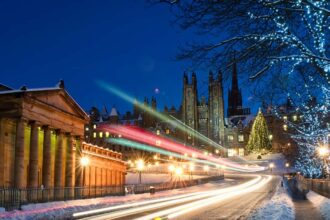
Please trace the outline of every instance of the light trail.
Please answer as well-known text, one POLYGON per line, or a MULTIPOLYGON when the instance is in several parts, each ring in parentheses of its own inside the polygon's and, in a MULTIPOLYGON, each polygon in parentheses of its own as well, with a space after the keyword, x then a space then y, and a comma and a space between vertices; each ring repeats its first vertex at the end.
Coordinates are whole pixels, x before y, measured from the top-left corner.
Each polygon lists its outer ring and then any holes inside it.
POLYGON ((196 149, 171 140, 154 134, 150 132, 137 128, 129 126, 115 125, 105 125, 100 127, 100 129, 108 131, 112 133, 119 134, 123 137, 137 142, 130 141, 110 138, 109 142, 148 151, 155 152, 167 155, 171 155, 182 159, 194 161, 198 158, 202 159, 209 162, 201 162, 204 163, 208 163, 212 165, 223 165, 227 168, 233 170, 243 172, 254 172, 263 171, 267 168, 261 167, 247 167, 237 163, 224 158, 218 158, 209 155, 205 155, 203 152, 196 149), (187 156, 184 156, 184 154, 191 155, 195 155, 196 158, 191 158, 187 156), (146 144, 136 143, 138 142, 142 142, 146 144), (151 146, 158 146, 156 148, 151 146), (170 151, 171 153, 167 152, 170 151))
MULTIPOLYGON (((153 116, 170 124, 178 129, 183 132, 186 132, 186 127, 182 125, 183 124, 177 122, 171 118, 147 106, 142 103, 137 101, 136 99, 124 92, 112 85, 103 81, 97 80, 96 83, 101 87, 107 91, 117 96, 130 103, 137 105, 139 108, 153 116)), ((207 144, 211 143, 215 146, 212 147, 216 147, 222 150, 226 151, 227 149, 215 142, 196 131, 194 130, 192 134, 195 138, 202 141, 207 143, 207 144)))
POLYGON ((77 213, 74 214, 73 217, 83 217, 100 214, 99 216, 93 216, 89 219, 113 219, 126 217, 145 212, 159 209, 167 207, 175 207, 156 212, 137 219, 142 220, 153 219, 158 217, 173 218, 183 215, 187 213, 233 197, 235 196, 254 191, 264 186, 271 180, 272 176, 267 176, 263 177, 259 175, 253 179, 240 185, 220 189, 204 191, 204 192, 191 193, 180 196, 176 196, 160 199, 156 199, 128 204, 115 206, 106 208, 77 213), (109 213, 101 214, 107 211, 113 211, 109 213))
POLYGON ((236 189, 234 189, 224 194, 222 194, 214 193, 217 195, 210 198, 204 199, 198 201, 168 209, 145 216, 144 217, 135 219, 136 220, 147 220, 157 218, 159 217, 167 219, 173 219, 193 211, 210 206, 214 204, 228 199, 232 197, 240 195, 254 191, 264 186, 268 183, 269 183, 272 178, 272 176, 267 176, 265 179, 264 177, 261 181, 261 176, 259 176, 258 181, 254 183, 254 185, 245 186, 241 185, 236 187, 231 187, 236 189))

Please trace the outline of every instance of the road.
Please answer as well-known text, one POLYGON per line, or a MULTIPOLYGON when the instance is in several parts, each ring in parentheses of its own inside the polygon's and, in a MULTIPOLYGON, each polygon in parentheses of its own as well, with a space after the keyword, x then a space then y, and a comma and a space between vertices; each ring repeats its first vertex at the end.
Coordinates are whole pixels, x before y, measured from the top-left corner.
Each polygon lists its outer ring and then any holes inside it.
POLYGON ((248 214, 258 203, 271 196, 280 178, 264 175, 237 175, 229 177, 236 179, 228 186, 219 183, 219 188, 215 187, 209 188, 204 188, 200 191, 192 193, 149 200, 114 206, 108 208, 83 212, 74 214, 74 218, 95 219, 136 219, 140 220, 155 219, 181 219, 184 217, 185 220, 190 219, 245 219, 248 214))

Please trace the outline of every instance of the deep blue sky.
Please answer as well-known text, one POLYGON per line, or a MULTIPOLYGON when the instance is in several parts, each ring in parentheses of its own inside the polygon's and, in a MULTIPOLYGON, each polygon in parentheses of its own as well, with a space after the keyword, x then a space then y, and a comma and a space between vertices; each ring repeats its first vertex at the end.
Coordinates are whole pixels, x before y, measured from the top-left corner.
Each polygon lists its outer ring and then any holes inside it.
MULTIPOLYGON (((84 109, 88 109, 92 106, 102 107, 105 103, 109 111, 114 104, 122 113, 131 109, 131 105, 109 94, 96 85, 95 80, 105 80, 142 100, 145 95, 149 97, 155 95, 159 103, 159 107, 163 108, 164 104, 179 106, 182 94, 182 79, 183 71, 189 67, 189 62, 179 62, 174 60, 179 45, 196 38, 192 32, 184 32, 170 24, 172 16, 168 8, 164 6, 148 7, 144 0, 78 1, 21 1, 9 0, 0 2, 0 82, 9 86, 17 88, 24 84, 30 88, 54 86, 60 78, 65 80, 66 88, 70 93, 84 109), (160 94, 155 94, 156 87, 160 90, 160 94)), ((200 90, 199 94, 206 94, 207 88, 206 84, 202 82, 207 80, 208 70, 197 70, 200 90)), ((245 96, 245 105, 252 104, 247 102, 247 96, 245 96)))

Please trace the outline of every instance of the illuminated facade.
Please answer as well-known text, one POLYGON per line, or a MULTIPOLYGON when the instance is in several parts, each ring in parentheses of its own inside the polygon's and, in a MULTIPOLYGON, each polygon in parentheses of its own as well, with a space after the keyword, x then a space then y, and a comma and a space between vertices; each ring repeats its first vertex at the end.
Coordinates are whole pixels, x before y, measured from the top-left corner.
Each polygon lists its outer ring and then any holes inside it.
POLYGON ((29 89, 25 87, 15 90, 8 87, 1 86, 0 93, 0 187, 4 188, 27 189, 45 189, 71 187, 79 187, 84 186, 86 182, 92 186, 106 186, 115 185, 119 186, 124 184, 126 168, 125 163, 121 160, 122 156, 120 153, 111 151, 100 147, 88 144, 84 142, 84 125, 89 122, 89 117, 66 91, 64 88, 64 83, 62 80, 57 87, 37 89, 29 89), (83 157, 87 157, 89 161, 85 168, 86 171, 84 179, 83 171, 83 167, 80 163, 83 157))

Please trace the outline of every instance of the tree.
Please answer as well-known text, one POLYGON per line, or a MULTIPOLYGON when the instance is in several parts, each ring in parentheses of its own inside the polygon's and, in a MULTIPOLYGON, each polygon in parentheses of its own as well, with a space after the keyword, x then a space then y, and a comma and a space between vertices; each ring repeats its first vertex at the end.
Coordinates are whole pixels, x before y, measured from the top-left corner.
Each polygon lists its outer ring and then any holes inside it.
POLYGON ((330 29, 330 2, 326 0, 299 0, 295 1, 279 0, 235 0, 231 1, 221 0, 206 1, 188 0, 149 0, 153 2, 169 3, 176 18, 175 22, 180 24, 181 29, 190 29, 206 37, 206 42, 189 42, 180 52, 178 59, 191 59, 198 64, 215 65, 221 68, 227 67, 234 62, 241 62, 243 67, 248 67, 250 71, 245 71, 250 79, 256 79, 272 71, 281 74, 290 75, 298 66, 307 66, 309 71, 300 73, 305 75, 314 74, 320 76, 330 83, 330 61, 329 57, 330 39, 329 35, 330 29), (280 67, 281 71, 275 71, 275 67, 280 67), (232 59, 235 52, 235 60, 232 59))
POLYGON ((311 178, 317 178, 322 176, 322 169, 328 170, 328 166, 321 157, 318 153, 318 149, 323 146, 328 146, 329 142, 330 126, 330 90, 325 86, 321 86, 322 91, 318 97, 318 102, 315 97, 309 96, 309 100, 303 105, 298 109, 297 109, 300 115, 300 121, 297 123, 293 123, 288 120, 288 124, 293 130, 291 136, 298 146, 298 157, 296 158, 295 167, 305 176, 311 178))
POLYGON ((263 150, 267 150, 267 151, 271 150, 271 144, 269 138, 269 134, 268 129, 265 118, 264 117, 261 111, 261 109, 259 109, 257 116, 254 121, 247 146, 248 151, 251 152, 260 152, 263 150))

